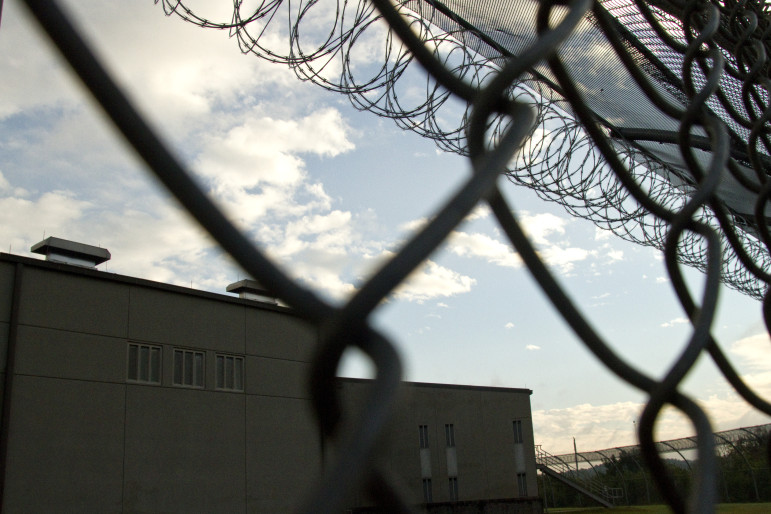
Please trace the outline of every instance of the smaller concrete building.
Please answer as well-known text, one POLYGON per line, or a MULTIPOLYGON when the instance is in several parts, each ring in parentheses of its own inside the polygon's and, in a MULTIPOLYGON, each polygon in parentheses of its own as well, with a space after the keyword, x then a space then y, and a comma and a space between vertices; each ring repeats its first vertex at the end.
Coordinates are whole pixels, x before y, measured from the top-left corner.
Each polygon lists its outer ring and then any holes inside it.
MULTIPOLYGON (((537 502, 538 494, 530 402, 531 390, 526 389, 404 382, 400 406, 391 426, 383 463, 388 474, 399 478, 408 498, 416 504, 427 504, 499 499, 529 499, 537 502)), ((368 380, 344 378, 340 380, 340 397, 353 413, 367 396, 368 380)), ((351 502, 358 507, 368 505, 368 499, 360 495, 351 502)), ((501 509, 497 512, 515 512, 501 509)))

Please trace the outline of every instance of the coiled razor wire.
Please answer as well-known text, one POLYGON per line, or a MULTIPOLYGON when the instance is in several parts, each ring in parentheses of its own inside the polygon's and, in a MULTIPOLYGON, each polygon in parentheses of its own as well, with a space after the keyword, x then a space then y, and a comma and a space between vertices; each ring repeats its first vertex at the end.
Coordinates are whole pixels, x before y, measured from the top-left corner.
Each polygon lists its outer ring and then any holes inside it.
POLYGON ((769 179, 769 20, 763 3, 753 1, 657 0, 648 4, 635 0, 525 2, 530 10, 506 14, 512 21, 531 17, 532 37, 519 39, 516 56, 491 35, 498 29, 480 31, 457 12, 465 5, 482 5, 483 14, 503 9, 494 2, 453 2, 455 10, 435 0, 406 1, 394 6, 389 0, 320 2, 265 1, 249 10, 238 0, 228 23, 210 21, 180 1, 163 0, 164 11, 205 27, 229 30, 244 51, 292 66, 300 77, 348 94, 356 106, 394 119, 399 125, 437 140, 441 148, 467 154, 473 173, 427 224, 342 307, 333 307, 283 274, 263 253, 225 218, 129 103, 53 0, 25 0, 30 10, 134 149, 187 210, 246 271, 320 330, 321 338, 312 366, 311 389, 316 416, 325 439, 335 442, 337 458, 305 501, 302 512, 341 512, 353 491, 365 491, 388 512, 412 512, 374 458, 383 428, 395 407, 395 393, 401 377, 401 364, 392 344, 369 325, 368 318, 386 296, 414 270, 480 202, 487 202, 505 233, 555 307, 587 346, 611 371, 650 396, 638 425, 642 453, 665 499, 676 512, 707 512, 715 510, 717 467, 711 426, 705 412, 677 387, 703 351, 710 355, 725 377, 748 403, 770 415, 771 405, 741 380, 711 334, 720 280, 763 301, 764 318, 771 329, 768 250, 771 239, 766 215, 771 188, 769 179), (664 378, 657 381, 617 355, 585 319, 542 263, 496 183, 502 174, 627 239, 662 249, 673 287, 694 328, 689 341, 664 378), (591 30, 601 34, 647 101, 675 130, 655 132, 608 122, 574 79, 576 60, 565 43, 591 30), (673 484, 656 449, 652 434, 658 416, 666 403, 687 414, 697 432, 698 464, 693 488, 687 498, 673 484), (343 426, 334 384, 336 369, 345 350, 356 346, 372 359, 377 372, 366 407, 343 426), (407 107, 399 97, 397 83, 414 61, 428 72, 426 99, 407 107), (370 29, 386 44, 382 63, 362 67, 353 56, 370 29), (696 266, 707 274, 703 294, 695 299, 682 277, 680 262, 696 266), (318 24, 321 19, 333 20, 325 38, 304 40, 303 22, 318 24), (744 213, 722 188, 726 180, 739 187, 754 209, 744 213), (439 112, 459 108, 459 124, 447 126, 439 112), (266 45, 282 32, 289 44, 283 51, 266 45), (668 146, 666 152, 651 151, 650 141, 668 146), (278 11, 285 7, 289 23, 284 24, 278 11), (529 139, 540 130, 545 137, 529 139), (368 79, 356 75, 371 70, 368 79))

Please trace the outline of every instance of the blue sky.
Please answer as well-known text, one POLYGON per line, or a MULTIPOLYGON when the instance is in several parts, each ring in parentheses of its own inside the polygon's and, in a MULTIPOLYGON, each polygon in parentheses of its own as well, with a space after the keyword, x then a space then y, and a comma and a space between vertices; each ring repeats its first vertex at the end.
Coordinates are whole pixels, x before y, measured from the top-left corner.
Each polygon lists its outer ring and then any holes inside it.
MULTIPOLYGON (((470 171, 465 159, 438 151, 434 143, 397 128, 392 122, 353 109, 346 98, 297 80, 287 68, 242 55, 227 33, 203 30, 166 16, 149 0, 105 4, 88 0, 66 4, 135 101, 233 219, 294 276, 336 302, 346 297, 425 220, 470 171)), ((23 255, 42 237, 53 235, 108 247, 114 257, 100 269, 218 292, 243 276, 155 183, 81 91, 15 0, 4 3, 0 40, 0 249, 23 255)), ((542 295, 485 210, 480 208, 378 312, 374 321, 400 347, 409 380, 531 388, 536 441, 553 453, 572 450, 572 436, 584 450, 634 443, 633 424, 644 397, 605 370, 576 339, 542 295)), ((546 260, 592 322, 623 356, 657 377, 662 375, 687 338, 688 326, 670 288, 661 257, 654 250, 629 244, 539 199, 529 190, 506 185, 505 191, 546 260)), ((757 302, 724 288, 714 334, 745 377, 766 395, 771 394, 771 362, 757 302)), ((684 388, 704 404, 718 430, 770 421, 738 400, 704 358, 684 388)), ((691 435, 690 425, 671 411, 659 422, 658 435, 664 439, 691 435)), ((350 354, 340 372, 360 376, 370 373, 366 362, 350 354)), ((699 273, 688 272, 695 289, 701 283, 699 273)))

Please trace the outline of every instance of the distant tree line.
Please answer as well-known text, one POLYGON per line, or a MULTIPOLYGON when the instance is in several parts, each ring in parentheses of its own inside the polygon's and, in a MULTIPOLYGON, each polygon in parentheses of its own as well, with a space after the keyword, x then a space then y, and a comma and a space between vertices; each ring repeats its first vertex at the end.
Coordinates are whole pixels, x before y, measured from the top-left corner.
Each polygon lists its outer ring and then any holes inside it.
MULTIPOLYGON (((719 502, 726 503, 771 502, 771 473, 769 463, 768 434, 747 435, 729 444, 720 445, 718 459, 720 472, 719 481, 719 502)), ((580 469, 569 477, 590 490, 605 492, 607 500, 617 505, 635 505, 660 504, 664 502, 643 462, 639 450, 623 451, 591 469, 580 469)), ((555 479, 539 473, 539 491, 547 507, 575 507, 597 505, 593 501, 555 479)), ((691 467, 696 464, 680 459, 664 459, 667 469, 677 488, 685 494, 690 490, 692 478, 691 467)))

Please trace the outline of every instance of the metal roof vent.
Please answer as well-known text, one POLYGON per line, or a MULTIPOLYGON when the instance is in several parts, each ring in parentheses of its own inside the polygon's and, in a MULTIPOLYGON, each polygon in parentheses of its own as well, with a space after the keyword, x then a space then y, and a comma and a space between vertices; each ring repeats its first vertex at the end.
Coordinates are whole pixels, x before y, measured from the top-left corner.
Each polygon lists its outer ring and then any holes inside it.
POLYGON ((106 249, 94 246, 53 237, 49 237, 32 246, 30 251, 38 254, 45 255, 47 261, 63 263, 84 267, 93 268, 111 258, 110 252, 106 249))
POLYGON ((227 286, 226 291, 232 293, 238 294, 240 298, 248 299, 270 304, 277 305, 278 303, 277 299, 269 294, 258 281, 251 279, 244 279, 227 286))

